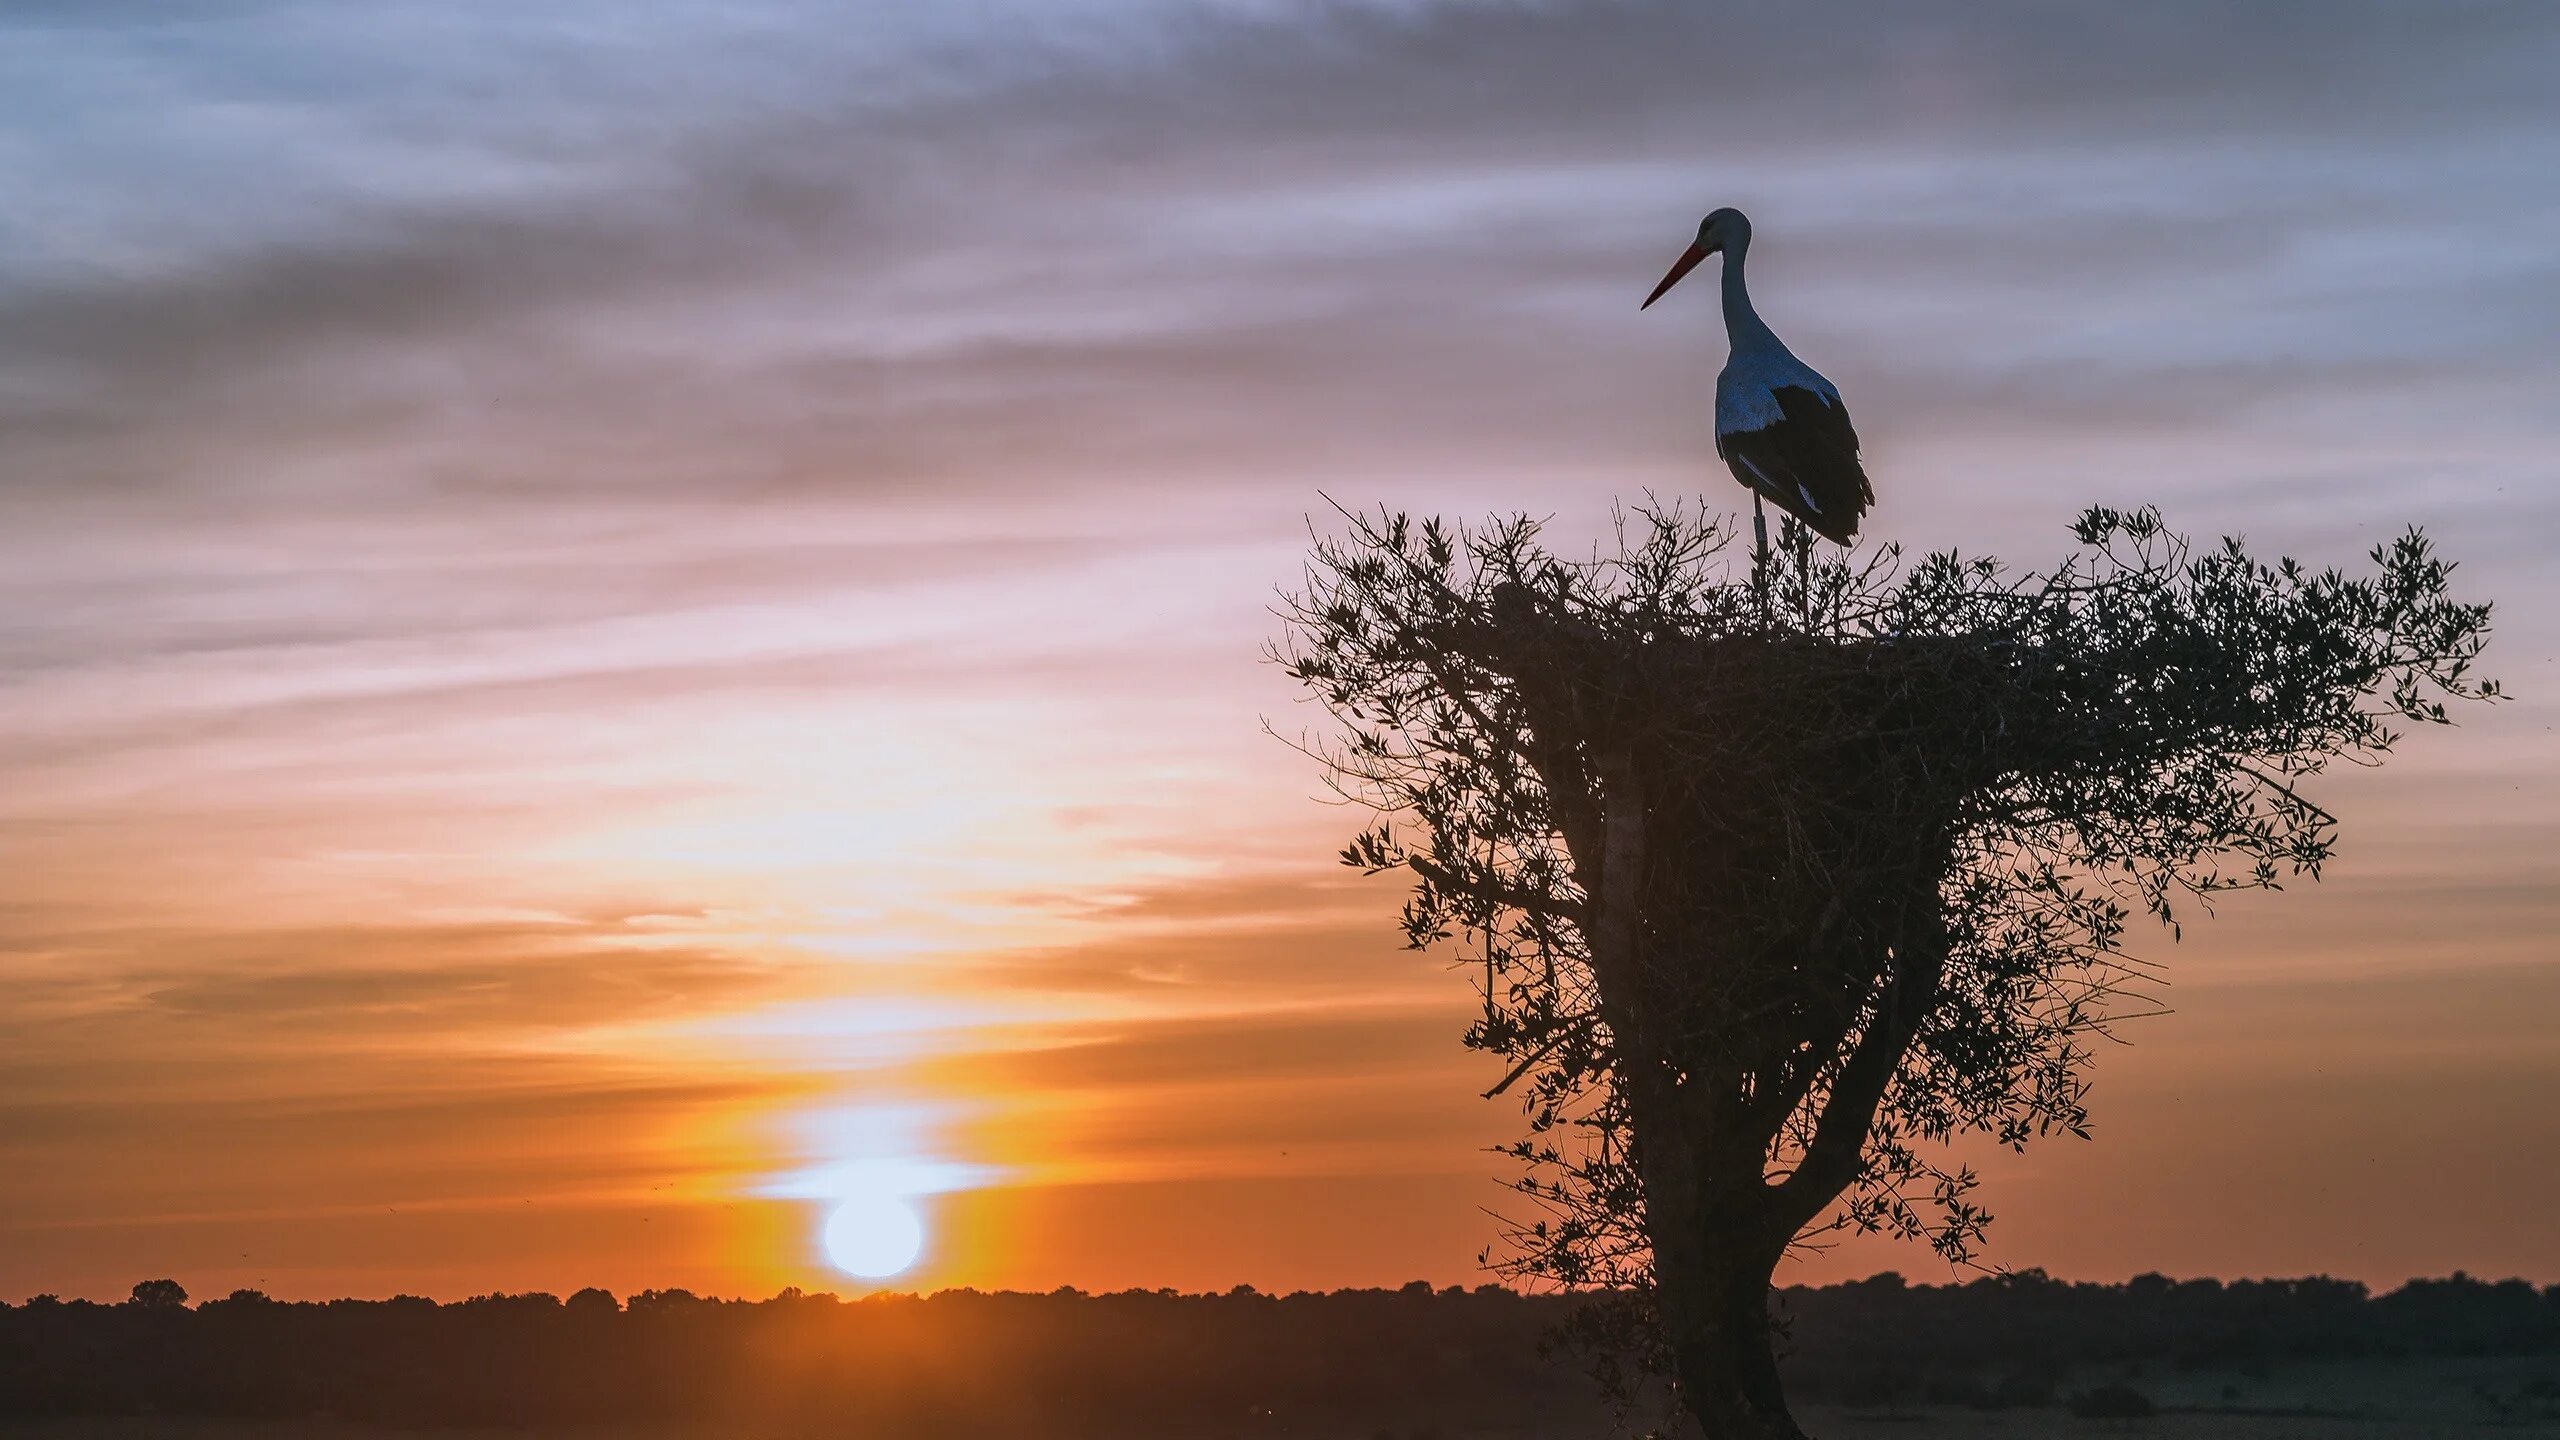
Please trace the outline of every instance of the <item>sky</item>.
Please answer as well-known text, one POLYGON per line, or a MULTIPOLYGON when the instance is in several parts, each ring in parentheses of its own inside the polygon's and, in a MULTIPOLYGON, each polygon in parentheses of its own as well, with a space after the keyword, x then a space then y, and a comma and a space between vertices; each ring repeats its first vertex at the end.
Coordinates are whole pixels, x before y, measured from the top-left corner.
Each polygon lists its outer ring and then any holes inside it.
MULTIPOLYGON (((1636 305, 1713 206, 1749 210, 1761 313, 1849 397, 1880 497, 1868 540, 2050 562, 2083 505, 2158 503, 2174 527, 2334 564, 2421 523, 2499 614, 2487 668, 2514 696, 2321 791, 2345 829, 2325 884, 2229 901, 2215 922, 2147 940, 2172 1006, 2098 1058, 2094 1139, 1985 1158, 1992 1263, 2070 1276, 2560 1274, 2560 746, 2560 578, 2546 557, 2560 525, 2560 11, 2540 4, 1487 4, 1106 0, 865 7, 764 0, 14 5, 0 25, 0 877, 0 1293, 116 1296, 145 1276, 299 1297, 542 1289, 852 1290, 819 1239, 836 1199, 890 1192, 923 1217, 926 1249, 896 1288, 1476 1284, 1516 1113, 1459 1042, 1470 994, 1451 957, 1398 949, 1395 887, 1331 863, 1358 823, 1274 737, 1318 722, 1260 653, 1325 499, 1471 517, 1526 509, 1578 548, 1624 498, 1740 495, 1711 459, 1712 286, 1636 305)), ((1859 1243, 1791 1262, 1781 1280, 1949 1273, 1924 1251, 1859 1243)))

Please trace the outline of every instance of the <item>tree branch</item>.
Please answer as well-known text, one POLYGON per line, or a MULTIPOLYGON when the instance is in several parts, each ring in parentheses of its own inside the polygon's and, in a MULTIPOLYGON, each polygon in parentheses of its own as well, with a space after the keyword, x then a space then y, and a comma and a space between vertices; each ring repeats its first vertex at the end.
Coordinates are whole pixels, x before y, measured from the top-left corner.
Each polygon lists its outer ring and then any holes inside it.
POLYGON ((1406 864, 1442 892, 1466 896, 1500 906, 1518 909, 1536 916, 1564 919, 1580 926, 1589 914, 1587 906, 1566 896, 1540 892, 1507 884, 1488 874, 1473 879, 1418 853, 1407 857, 1406 864))
POLYGON ((1791 1234, 1821 1213, 1863 1170, 1865 1147, 1879 1107, 1909 1045, 1937 999, 1944 965, 1944 950, 1932 943, 1915 955, 1898 955, 1878 1001, 1877 1012, 1836 1076, 1812 1136, 1795 1170, 1775 1186, 1777 1206, 1791 1234))

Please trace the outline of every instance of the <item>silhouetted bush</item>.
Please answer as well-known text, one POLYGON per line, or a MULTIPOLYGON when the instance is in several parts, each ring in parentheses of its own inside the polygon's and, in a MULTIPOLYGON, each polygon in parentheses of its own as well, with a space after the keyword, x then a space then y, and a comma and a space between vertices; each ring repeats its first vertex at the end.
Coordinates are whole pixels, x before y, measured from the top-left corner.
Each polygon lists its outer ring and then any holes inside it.
POLYGON ((2057 1385, 2051 1374, 2011 1373, 2000 1378, 1993 1388, 1991 1409, 2048 1407, 2055 1403, 2057 1385))
POLYGON ((2101 1385, 2073 1397, 2069 1405, 2070 1412, 2078 1418, 2150 1418, 2158 1413, 2157 1405, 2146 1395, 2128 1384, 2112 1383, 2101 1385))

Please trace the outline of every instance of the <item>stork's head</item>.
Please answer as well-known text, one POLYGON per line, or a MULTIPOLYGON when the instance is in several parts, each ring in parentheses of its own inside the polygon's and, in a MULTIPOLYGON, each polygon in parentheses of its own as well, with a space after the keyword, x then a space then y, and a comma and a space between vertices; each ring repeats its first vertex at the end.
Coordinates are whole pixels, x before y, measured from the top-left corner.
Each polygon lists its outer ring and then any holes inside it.
POLYGON ((1694 243, 1675 263, 1640 308, 1647 308, 1705 258, 1726 251, 1738 253, 1747 247, 1751 234, 1750 221, 1738 210, 1726 206, 1713 211, 1702 220, 1694 243))

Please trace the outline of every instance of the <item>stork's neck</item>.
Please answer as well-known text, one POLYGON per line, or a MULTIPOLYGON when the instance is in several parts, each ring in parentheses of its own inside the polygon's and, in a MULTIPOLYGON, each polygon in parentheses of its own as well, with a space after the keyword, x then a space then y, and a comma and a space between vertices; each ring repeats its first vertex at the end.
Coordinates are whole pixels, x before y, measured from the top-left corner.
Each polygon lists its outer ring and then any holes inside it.
POLYGON ((1722 311, 1730 348, 1736 352, 1785 349, 1783 345, 1756 312, 1747 291, 1745 269, 1746 243, 1727 247, 1722 274, 1722 311))

